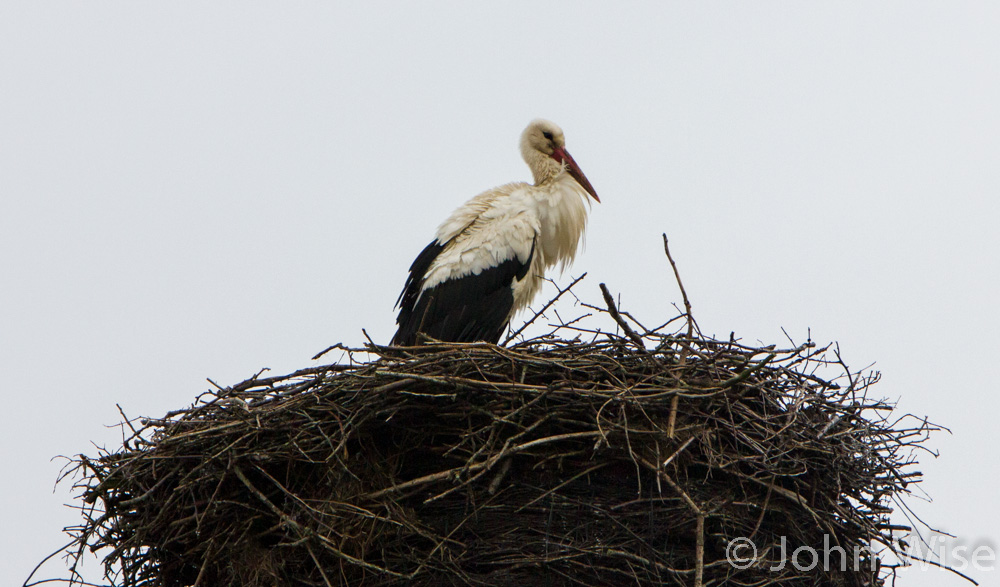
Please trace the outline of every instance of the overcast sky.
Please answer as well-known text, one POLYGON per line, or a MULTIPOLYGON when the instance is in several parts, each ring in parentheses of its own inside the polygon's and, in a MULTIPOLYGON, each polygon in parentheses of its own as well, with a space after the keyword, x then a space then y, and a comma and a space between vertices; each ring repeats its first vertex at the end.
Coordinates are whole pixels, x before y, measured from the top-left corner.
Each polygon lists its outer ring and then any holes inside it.
MULTIPOLYGON (((931 441, 940 458, 922 457, 923 488, 934 500, 910 499, 920 517, 967 545, 1000 546, 997 360, 1000 275, 1000 4, 989 2, 801 2, 563 3, 372 2, 68 3, 8 0, 0 8, 0 379, 3 388, 0 585, 20 584, 38 561, 65 542, 60 528, 78 521, 66 487, 52 488, 64 456, 120 443, 118 404, 129 416, 156 416, 187 405, 213 381, 231 385, 269 366, 276 374, 311 365, 310 356, 336 342, 388 341, 394 329, 393 306, 410 263, 449 211, 485 188, 531 177, 516 149, 519 132, 536 116, 561 124, 570 150, 603 199, 592 210, 586 250, 562 279, 588 272, 578 294, 599 301, 598 282, 620 293, 624 308, 651 324, 672 317, 680 297, 662 253, 661 233, 667 233, 700 325, 708 334, 783 345, 782 327, 796 340, 839 341, 844 358, 857 369, 872 363, 884 376, 873 392, 951 429, 931 441)), ((911 568, 900 586, 964 585, 954 574, 911 568)), ((969 568, 968 574, 989 585, 998 574, 969 568)))

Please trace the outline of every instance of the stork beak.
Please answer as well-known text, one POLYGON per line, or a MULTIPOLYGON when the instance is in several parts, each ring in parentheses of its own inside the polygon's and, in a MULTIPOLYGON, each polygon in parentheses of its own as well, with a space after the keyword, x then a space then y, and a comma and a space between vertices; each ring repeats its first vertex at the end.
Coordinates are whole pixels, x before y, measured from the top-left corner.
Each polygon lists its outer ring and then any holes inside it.
POLYGON ((598 202, 601 202, 595 190, 570 154, 563 147, 556 147, 551 156, 556 161, 565 165, 568 172, 573 179, 582 187, 598 202))

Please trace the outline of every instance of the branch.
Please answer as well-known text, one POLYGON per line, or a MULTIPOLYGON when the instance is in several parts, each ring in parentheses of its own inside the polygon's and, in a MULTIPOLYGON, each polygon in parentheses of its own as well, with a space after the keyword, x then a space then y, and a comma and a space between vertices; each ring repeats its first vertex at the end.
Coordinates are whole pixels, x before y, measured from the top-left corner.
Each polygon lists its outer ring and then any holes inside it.
POLYGON ((611 294, 604 283, 601 283, 600 286, 605 302, 612 317, 625 333, 640 349, 645 350, 645 345, 642 339, 627 323, 618 311, 611 294))

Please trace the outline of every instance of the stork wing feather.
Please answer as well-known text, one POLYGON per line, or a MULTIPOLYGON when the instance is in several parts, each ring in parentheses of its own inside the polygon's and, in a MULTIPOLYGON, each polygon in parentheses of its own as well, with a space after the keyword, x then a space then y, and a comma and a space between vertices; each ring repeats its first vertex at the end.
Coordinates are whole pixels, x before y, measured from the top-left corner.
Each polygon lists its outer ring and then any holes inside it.
POLYGON ((418 331, 438 340, 461 342, 485 341, 497 342, 502 335, 514 306, 513 283, 528 275, 535 253, 535 227, 528 219, 485 213, 443 245, 436 239, 424 249, 411 266, 409 276, 398 301, 400 311, 397 320, 399 328, 391 344, 407 346, 416 344, 418 331))

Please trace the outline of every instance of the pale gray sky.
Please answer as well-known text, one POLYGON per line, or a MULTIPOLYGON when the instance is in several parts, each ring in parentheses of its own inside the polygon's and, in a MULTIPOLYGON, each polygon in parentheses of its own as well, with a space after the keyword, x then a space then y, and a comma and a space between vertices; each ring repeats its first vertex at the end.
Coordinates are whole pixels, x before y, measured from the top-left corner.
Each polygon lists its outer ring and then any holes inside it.
MULTIPOLYGON (((662 253, 660 234, 666 231, 703 331, 768 343, 784 343, 783 327, 796 339, 838 340, 846 360, 858 368, 873 362, 885 376, 874 392, 952 429, 930 443, 942 457, 922 459, 930 502, 910 500, 923 519, 969 544, 1000 545, 996 355, 1000 185, 1000 4, 986 2, 800 3, 796 2, 562 3, 367 2, 69 3, 8 0, 0 9, 0 365, 5 407, 0 433, 3 461, 0 585, 20 584, 39 560, 64 542, 61 527, 77 522, 65 486, 51 492, 62 454, 89 453, 119 441, 117 403, 130 415, 157 415, 188 404, 212 380, 232 384, 267 366, 280 373, 309 365, 312 354, 337 341, 360 346, 363 328, 381 342, 393 334, 393 305, 410 262, 450 210, 485 188, 530 177, 516 150, 519 133, 532 117, 548 117, 564 127, 569 148, 603 199, 593 210, 586 248, 570 273, 590 273, 580 293, 596 299, 599 281, 620 292, 626 309, 651 323, 673 316, 679 296, 662 253)), ((900 583, 909 586, 964 584, 941 571, 910 569, 900 583)), ((969 571, 982 585, 995 582, 996 573, 969 571)))

